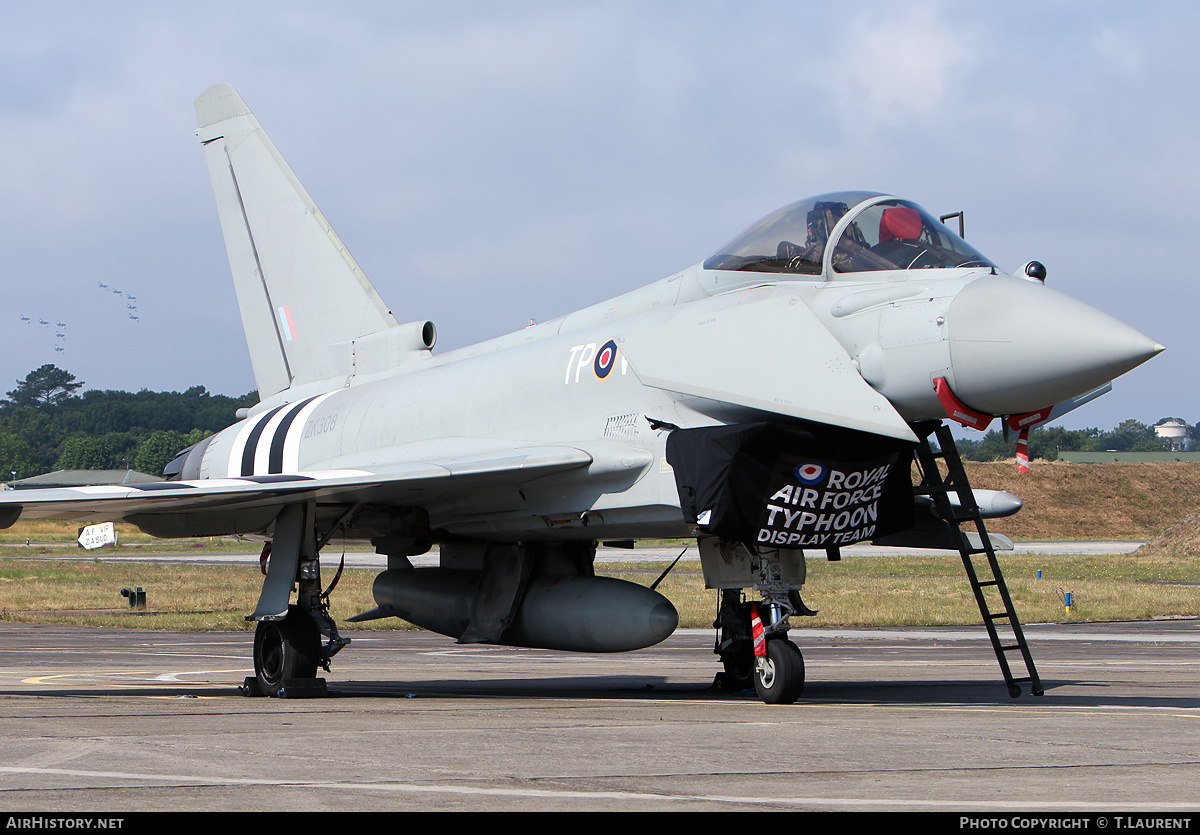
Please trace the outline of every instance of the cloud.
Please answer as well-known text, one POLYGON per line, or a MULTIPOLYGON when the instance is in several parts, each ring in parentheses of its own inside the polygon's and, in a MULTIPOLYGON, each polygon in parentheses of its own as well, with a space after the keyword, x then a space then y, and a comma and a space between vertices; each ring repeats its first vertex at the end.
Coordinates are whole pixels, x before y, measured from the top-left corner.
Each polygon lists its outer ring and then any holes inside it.
POLYGON ((882 130, 898 125, 931 125, 931 116, 940 122, 952 105, 963 74, 970 70, 973 36, 966 27, 953 25, 941 12, 940 4, 927 3, 900 7, 881 15, 878 8, 858 11, 840 38, 838 53, 833 59, 835 70, 826 78, 826 93, 837 99, 849 132, 882 130))

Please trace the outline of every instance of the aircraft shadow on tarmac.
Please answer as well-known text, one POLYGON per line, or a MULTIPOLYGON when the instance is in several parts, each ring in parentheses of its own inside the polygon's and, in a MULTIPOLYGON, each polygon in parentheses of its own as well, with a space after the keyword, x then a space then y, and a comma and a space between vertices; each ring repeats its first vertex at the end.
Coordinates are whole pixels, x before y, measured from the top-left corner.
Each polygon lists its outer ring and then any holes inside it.
MULTIPOLYGON (((962 707, 1011 705, 1015 708, 1054 707, 1118 707, 1200 709, 1200 696, 1190 697, 1128 692, 1128 684, 1081 680, 1042 681, 1047 695, 1038 698, 1025 693, 1018 699, 1010 698, 1002 682, 990 680, 912 680, 908 681, 822 681, 809 683, 794 709, 803 709, 804 705, 873 704, 894 706, 915 705, 957 705, 962 707)), ((754 689, 732 693, 717 690, 707 683, 685 683, 652 676, 568 676, 562 677, 473 680, 459 679, 408 681, 397 680, 329 682, 327 700, 378 699, 548 699, 712 701, 719 700, 757 702, 754 689)), ((173 684, 169 686, 123 687, 117 690, 110 686, 28 689, 0 689, 0 697, 77 698, 206 698, 245 697, 237 686, 221 687, 173 684)), ((265 705, 279 706, 280 701, 254 699, 265 705)), ((292 703, 314 699, 286 699, 292 703)))

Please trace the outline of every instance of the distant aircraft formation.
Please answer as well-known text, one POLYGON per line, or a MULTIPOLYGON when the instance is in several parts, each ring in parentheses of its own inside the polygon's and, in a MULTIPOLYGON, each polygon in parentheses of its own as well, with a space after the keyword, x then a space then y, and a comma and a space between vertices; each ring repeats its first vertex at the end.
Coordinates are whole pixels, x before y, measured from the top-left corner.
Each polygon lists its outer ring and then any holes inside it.
MULTIPOLYGON (((107 284, 102 282, 98 282, 100 289, 110 289, 113 294, 121 296, 129 302, 136 302, 137 297, 131 294, 116 288, 112 288, 107 284)), ((139 320, 137 313, 138 309, 137 304, 126 304, 127 315, 130 320, 135 321, 139 320)))
MULTIPOLYGON (((127 302, 125 313, 130 321, 140 321, 137 303, 137 296, 121 290, 113 288, 103 282, 98 282, 98 287, 103 290, 110 290, 114 294, 120 296, 123 301, 127 302)), ((62 321, 55 320, 53 324, 55 329, 53 350, 59 353, 64 353, 66 349, 65 342, 67 335, 66 331, 67 323, 62 321)), ((51 323, 49 319, 38 317, 35 322, 39 325, 50 329, 51 323)), ((23 314, 18 315, 22 322, 31 324, 35 321, 33 317, 23 314)))
MULTIPOLYGON (((54 350, 59 353, 65 352, 65 346, 61 340, 65 340, 66 336, 65 330, 67 326, 65 322, 57 321, 54 324, 56 329, 54 333, 54 337, 56 341, 53 346, 54 350)), ((38 317, 37 323, 41 326, 49 328, 51 323, 46 319, 38 317)), ((20 321, 27 323, 32 323, 32 318, 24 314, 20 314, 20 321)))

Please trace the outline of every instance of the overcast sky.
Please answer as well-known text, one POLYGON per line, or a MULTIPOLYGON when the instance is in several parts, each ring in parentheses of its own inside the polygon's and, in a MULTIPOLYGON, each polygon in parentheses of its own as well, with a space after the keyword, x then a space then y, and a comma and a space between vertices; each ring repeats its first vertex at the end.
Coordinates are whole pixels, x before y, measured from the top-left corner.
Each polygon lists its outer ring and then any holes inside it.
POLYGON ((433 319, 442 349, 466 345, 615 296, 694 264, 773 208, 809 195, 848 188, 897 193, 941 214, 965 209, 967 239, 1007 270, 1035 258, 1047 264, 1049 285, 1112 313, 1166 345, 1167 352, 1114 383, 1114 392, 1062 419, 1063 425, 1111 427, 1123 418, 1200 420, 1200 391, 1195 382, 1200 109, 1199 4, 1187 2, 832 3, 778 2, 249 2, 196 4, 44 2, 6 5, 0 42, 0 260, 5 290, 0 384, 52 361, 94 388, 180 390, 199 384, 214 392, 239 395, 254 387, 204 159, 195 134, 193 100, 217 80, 235 85, 400 320, 433 319))

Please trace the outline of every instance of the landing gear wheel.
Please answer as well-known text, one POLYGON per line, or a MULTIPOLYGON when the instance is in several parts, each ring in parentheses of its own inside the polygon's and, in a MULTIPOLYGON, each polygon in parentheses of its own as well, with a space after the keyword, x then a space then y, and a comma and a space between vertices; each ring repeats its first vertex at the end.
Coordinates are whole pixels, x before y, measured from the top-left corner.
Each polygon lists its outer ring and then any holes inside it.
POLYGON ((750 604, 743 601, 741 589, 724 589, 719 592, 719 603, 718 616, 713 626, 720 629, 718 643, 714 651, 719 656, 724 670, 716 675, 713 686, 717 690, 728 693, 743 692, 753 687, 755 660, 753 649, 750 609, 750 604))
POLYGON ((714 685, 717 689, 730 693, 741 692, 752 688, 754 679, 755 659, 751 652, 730 654, 722 658, 723 673, 718 673, 714 685))
POLYGON ((280 621, 260 621, 256 628, 254 646, 255 671, 260 690, 266 695, 276 695, 286 679, 315 678, 319 659, 321 655, 321 636, 311 616, 294 604, 289 606, 287 618, 280 621))
POLYGON ((754 678, 755 688, 760 698, 767 704, 793 704, 799 697, 803 689, 805 674, 803 659, 800 651, 794 643, 786 639, 768 640, 766 657, 756 659, 754 678))

